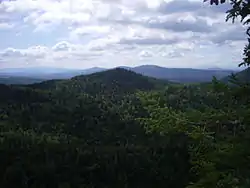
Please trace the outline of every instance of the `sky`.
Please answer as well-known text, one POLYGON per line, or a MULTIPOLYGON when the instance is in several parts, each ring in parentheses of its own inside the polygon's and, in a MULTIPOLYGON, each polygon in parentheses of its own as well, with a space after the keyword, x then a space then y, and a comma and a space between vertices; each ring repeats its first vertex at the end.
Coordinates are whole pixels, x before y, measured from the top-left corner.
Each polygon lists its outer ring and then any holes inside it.
POLYGON ((80 69, 94 67, 136 66, 146 64, 153 64, 166 67, 213 68, 226 68, 235 69, 242 59, 242 52, 246 42, 245 28, 239 23, 225 22, 226 11, 230 8, 229 4, 213 6, 200 0, 0 0, 0 68, 9 68, 41 66, 80 69))

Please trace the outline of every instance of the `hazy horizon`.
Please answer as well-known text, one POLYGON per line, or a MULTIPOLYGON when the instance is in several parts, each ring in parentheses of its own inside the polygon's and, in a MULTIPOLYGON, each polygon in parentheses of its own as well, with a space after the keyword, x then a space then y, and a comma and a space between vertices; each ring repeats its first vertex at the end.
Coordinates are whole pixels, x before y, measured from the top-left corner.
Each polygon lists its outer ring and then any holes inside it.
POLYGON ((44 71, 48 70, 57 72, 64 71, 81 71, 95 69, 99 69, 108 70, 114 68, 124 68, 122 67, 134 68, 144 66, 154 66, 162 68, 175 69, 191 69, 210 70, 225 70, 240 71, 246 69, 243 67, 237 67, 233 69, 234 68, 229 68, 211 67, 198 68, 180 67, 167 67, 151 64, 143 64, 145 65, 134 66, 130 66, 120 65, 112 67, 101 67, 101 66, 85 68, 64 68, 60 67, 44 66, 38 66, 22 67, 4 68, 0 68, 0 72, 8 70, 11 71, 20 71, 25 70, 36 71, 34 70, 44 71))
POLYGON ((234 68, 230 68, 212 67, 196 67, 198 68, 192 67, 168 67, 162 66, 155 64, 141 64, 143 65, 133 66, 121 65, 110 67, 104 67, 98 66, 83 68, 76 68, 65 67, 47 66, 33 66, 15 67, 5 67, 7 68, 0 67, 0 71, 5 70, 26 70, 31 69, 33 70, 38 69, 36 70, 48 69, 66 70, 85 70, 98 68, 103 69, 109 69, 116 68, 121 67, 119 68, 127 67, 132 68, 144 66, 154 66, 163 68, 176 69, 202 69, 207 70, 211 69, 226 70, 232 70, 239 71, 245 69, 245 67, 238 67, 238 66, 234 68))

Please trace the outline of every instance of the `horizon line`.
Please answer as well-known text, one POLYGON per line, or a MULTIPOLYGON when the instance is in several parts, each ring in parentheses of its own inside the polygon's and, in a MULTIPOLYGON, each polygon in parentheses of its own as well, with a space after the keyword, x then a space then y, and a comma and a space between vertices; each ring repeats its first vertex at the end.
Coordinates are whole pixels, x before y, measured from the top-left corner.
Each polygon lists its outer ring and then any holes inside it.
POLYGON ((71 70, 85 70, 97 68, 102 69, 108 69, 121 68, 125 67, 128 68, 133 68, 145 66, 152 66, 161 68, 174 69, 190 69, 213 70, 213 69, 216 70, 216 69, 221 70, 234 70, 245 69, 248 67, 238 67, 238 66, 234 68, 230 67, 225 68, 223 67, 167 67, 159 65, 151 64, 145 64, 141 65, 135 66, 130 66, 122 65, 111 67, 106 67, 96 66, 85 68, 79 68, 67 67, 63 67, 45 66, 37 66, 19 67, 10 67, 0 68, 0 70, 4 70, 19 69, 30 69, 34 68, 49 69, 54 69, 71 70))

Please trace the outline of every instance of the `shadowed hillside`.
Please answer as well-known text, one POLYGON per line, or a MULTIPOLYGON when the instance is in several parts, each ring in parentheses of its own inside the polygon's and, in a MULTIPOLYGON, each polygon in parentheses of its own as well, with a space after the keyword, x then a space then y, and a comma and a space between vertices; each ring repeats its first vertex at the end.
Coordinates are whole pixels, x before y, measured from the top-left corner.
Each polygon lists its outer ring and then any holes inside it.
MULTIPOLYGON (((248 68, 244 70, 234 74, 234 76, 238 81, 243 82, 250 82, 250 68, 248 68)), ((226 83, 230 83, 231 80, 232 82, 232 75, 225 77, 221 79, 221 81, 226 83)))

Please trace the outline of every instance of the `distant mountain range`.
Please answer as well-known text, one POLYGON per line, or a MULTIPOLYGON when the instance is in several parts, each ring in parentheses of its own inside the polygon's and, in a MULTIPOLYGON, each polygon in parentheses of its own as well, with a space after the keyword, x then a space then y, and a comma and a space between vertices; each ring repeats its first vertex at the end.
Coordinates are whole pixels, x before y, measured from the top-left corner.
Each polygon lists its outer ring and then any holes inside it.
POLYGON ((160 79, 165 79, 174 82, 186 83, 207 82, 212 80, 213 76, 215 76, 219 79, 224 78, 224 77, 229 75, 233 72, 236 72, 232 70, 227 70, 219 69, 221 70, 215 69, 217 70, 211 69, 201 69, 181 68, 167 68, 156 66, 147 65, 143 65, 138 67, 132 68, 132 71, 151 77, 157 78, 160 79))
POLYGON ((47 67, 33 67, 29 68, 18 68, 0 69, 0 77, 22 77, 37 78, 45 80, 54 79, 67 79, 78 75, 82 75, 89 74, 105 70, 104 68, 95 67, 88 69, 83 70, 75 69, 54 68, 47 67))
MULTIPOLYGON (((215 76, 219 79, 226 77, 232 73, 237 73, 233 70, 216 69, 212 68, 213 69, 202 69, 180 68, 167 68, 154 65, 141 65, 143 66, 132 67, 120 66, 119 68, 127 69, 140 74, 150 77, 167 80, 174 82, 185 83, 189 83, 206 82, 211 81, 212 77, 215 76)), ((107 70, 107 69, 98 67, 94 67, 89 69, 82 70, 72 69, 56 68, 44 67, 34 67, 30 68, 24 68, 4 69, 0 69, 0 83, 11 84, 27 84, 40 82, 45 80, 58 79, 68 79, 80 75, 86 75, 107 70)))

